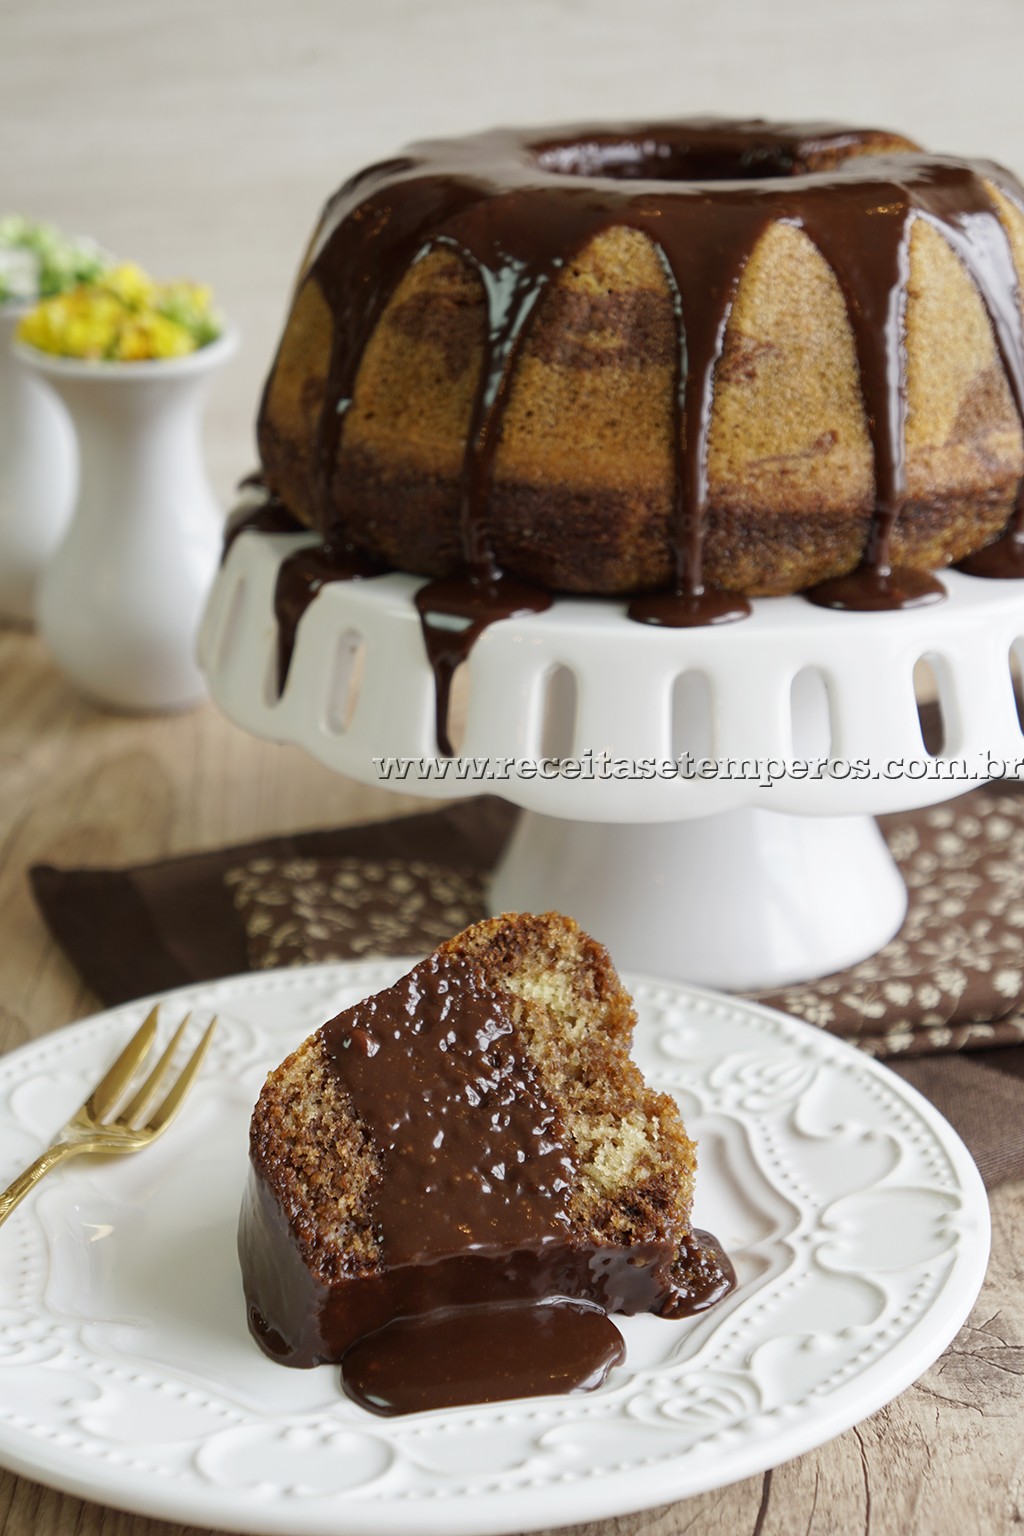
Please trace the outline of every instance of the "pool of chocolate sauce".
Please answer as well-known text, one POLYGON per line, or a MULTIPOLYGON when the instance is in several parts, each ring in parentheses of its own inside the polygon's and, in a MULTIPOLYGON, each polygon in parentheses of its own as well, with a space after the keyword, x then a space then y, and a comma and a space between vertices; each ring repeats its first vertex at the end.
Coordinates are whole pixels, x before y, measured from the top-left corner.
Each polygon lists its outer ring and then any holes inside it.
POLYGON ((621 1334, 603 1309, 557 1300, 543 1303, 510 1303, 500 1307, 470 1306, 451 1312, 396 1320, 352 1345, 341 1360, 341 1375, 345 1393, 373 1413, 389 1415, 598 1388, 612 1367, 624 1362, 626 1351, 621 1334))

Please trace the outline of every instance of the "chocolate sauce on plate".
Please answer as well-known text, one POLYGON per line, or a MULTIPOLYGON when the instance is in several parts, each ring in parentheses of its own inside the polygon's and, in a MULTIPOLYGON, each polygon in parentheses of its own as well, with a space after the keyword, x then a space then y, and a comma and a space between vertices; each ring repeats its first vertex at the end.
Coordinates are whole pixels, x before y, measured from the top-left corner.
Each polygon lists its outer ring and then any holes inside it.
POLYGON ((494 1307, 470 1306, 457 1311, 395 1321, 355 1343, 342 1359, 342 1380, 346 1393, 364 1408, 386 1415, 591 1389, 601 1386, 611 1368, 625 1361, 625 1347, 621 1334, 603 1310, 563 1301, 544 1303, 515 1303, 494 1307))

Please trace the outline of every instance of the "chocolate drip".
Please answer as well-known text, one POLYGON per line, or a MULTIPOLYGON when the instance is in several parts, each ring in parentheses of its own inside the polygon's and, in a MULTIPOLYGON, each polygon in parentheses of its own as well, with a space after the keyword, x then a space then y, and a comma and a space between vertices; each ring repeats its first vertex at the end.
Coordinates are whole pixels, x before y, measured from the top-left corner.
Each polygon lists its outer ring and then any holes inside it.
POLYGON ((1018 499, 1011 525, 999 539, 958 563, 957 568, 967 574, 987 579, 1024 579, 1024 512, 1021 495, 1018 491, 1018 499))
MULTIPOLYGON (((1011 247, 1002 226, 976 217, 971 209, 955 209, 950 222, 954 232, 950 237, 961 258, 971 267, 984 300, 1018 417, 1024 428, 1024 332, 1021 325, 1021 297, 1011 247)), ((990 579, 1018 579, 1024 576, 1024 476, 1019 483, 1013 515, 1003 537, 960 562, 957 568, 969 574, 990 579)))
POLYGON ((323 587, 334 582, 368 578, 384 574, 386 568, 358 551, 325 544, 301 549, 286 557, 279 567, 274 591, 274 611, 277 624, 278 654, 278 693, 283 694, 289 673, 299 622, 323 587))
MULTIPOLYGON (((479 275, 486 304, 484 351, 463 461, 459 513, 463 594, 434 585, 421 599, 420 610, 466 618, 462 656, 485 625, 506 613, 539 610, 540 602, 494 598, 502 583, 488 513, 505 412, 518 361, 553 280, 598 234, 617 225, 646 234, 662 256, 675 312, 677 340, 672 507, 668 532, 674 577, 671 590, 636 598, 629 613, 641 622, 684 625, 736 619, 749 609, 744 598, 706 590, 702 562, 709 518, 708 447, 716 372, 735 293, 746 263, 768 224, 782 220, 804 230, 836 274, 851 323, 875 468, 875 497, 861 570, 809 593, 814 602, 854 608, 892 607, 937 599, 944 591, 933 576, 891 568, 892 536, 906 501, 904 320, 910 231, 919 216, 941 230, 971 273, 983 298, 1024 425, 1024 341, 1012 253, 985 180, 1023 204, 1024 190, 1000 167, 923 154, 890 135, 823 124, 793 125, 699 119, 673 124, 521 134, 507 131, 414 146, 405 157, 372 167, 342 189, 325 214, 305 279, 321 286, 334 320, 332 353, 316 449, 315 479, 320 529, 328 540, 359 541, 359 529, 347 518, 341 454, 345 424, 365 347, 408 267, 438 245, 451 248, 479 275)), ((432 641, 426 619, 423 627, 436 656, 440 691, 452 669, 450 640, 432 641)), ((1024 492, 1012 532, 1024 540, 1024 492)))
MULTIPOLYGON (((246 531, 275 534, 305 532, 304 527, 277 497, 267 492, 263 498, 253 503, 243 503, 232 512, 225 523, 222 556, 222 563, 237 538, 246 531)), ((240 483, 240 488, 256 483, 253 476, 240 483)))
POLYGON ((690 1239, 681 1246, 679 1260, 687 1276, 686 1280, 677 1284, 674 1295, 661 1309, 661 1316, 677 1319, 699 1314, 709 1309, 735 1288, 737 1281, 733 1265, 716 1237, 706 1230, 694 1228, 690 1239))
MULTIPOLYGON (((866 558, 855 571, 820 583, 806 592, 805 597, 815 605, 844 611, 875 612, 924 606, 944 599, 946 591, 941 582, 930 573, 904 567, 895 570, 866 558)), ((890 538, 894 519, 885 521, 875 541, 885 549, 890 538)))
POLYGON ((818 606, 867 611, 915 605, 944 596, 942 585, 928 574, 891 570, 892 534, 906 499, 905 427, 906 399, 904 330, 910 241, 909 199, 898 195, 871 208, 839 199, 824 221, 819 214, 804 222, 804 228, 838 277, 852 330, 874 462, 875 503, 863 562, 857 571, 817 585, 806 594, 818 606), (864 239, 863 228, 870 229, 870 238, 864 239))
POLYGON ((714 391, 714 373, 723 348, 727 323, 741 272, 753 244, 743 217, 721 221, 717 243, 706 244, 709 204, 694 203, 690 219, 667 223, 661 231, 659 247, 670 283, 677 342, 672 400, 674 481, 670 536, 675 581, 671 592, 641 596, 628 607, 629 616, 637 621, 680 628, 734 620, 750 614, 749 605, 742 596, 706 590, 703 578, 703 551, 708 512, 708 442, 714 391))
POLYGON ((415 598, 428 659, 434 675, 435 693, 435 733, 439 751, 446 756, 453 756, 449 720, 452 682, 459 665, 467 659, 476 640, 490 624, 505 618, 544 611, 552 604, 551 594, 541 589, 503 577, 487 580, 475 580, 471 577, 434 581, 419 589, 415 598))
MULTIPOLYGON (((911 216, 916 210, 937 224, 972 276, 985 306, 1019 417, 1024 426, 1024 342, 1015 269, 1009 239, 975 173, 959 174, 952 162, 937 162, 922 172, 926 190, 914 201, 881 205, 871 226, 871 241, 861 238, 856 246, 864 271, 854 288, 844 288, 866 404, 875 465, 876 508, 864 564, 857 573, 818 585, 807 596, 823 606, 870 609, 915 606, 941 599, 945 590, 933 576, 913 570, 891 570, 891 535, 906 498, 905 443, 906 390, 903 336, 911 216), (882 412, 872 402, 885 402, 888 408, 882 412)), ((850 261, 841 255, 857 243, 862 222, 849 223, 846 204, 839 204, 826 224, 804 225, 844 285, 849 283, 850 261)), ((992 562, 980 559, 976 572, 983 575, 992 562)), ((1022 518, 1019 495, 1015 520, 1022 518)))
POLYGON ((680 581, 673 590, 647 593, 632 600, 627 610, 628 616, 636 622, 671 628, 698 627, 738 620, 749 616, 751 609, 748 600, 741 594, 727 592, 719 589, 706 589, 701 582, 699 591, 691 591, 680 581))

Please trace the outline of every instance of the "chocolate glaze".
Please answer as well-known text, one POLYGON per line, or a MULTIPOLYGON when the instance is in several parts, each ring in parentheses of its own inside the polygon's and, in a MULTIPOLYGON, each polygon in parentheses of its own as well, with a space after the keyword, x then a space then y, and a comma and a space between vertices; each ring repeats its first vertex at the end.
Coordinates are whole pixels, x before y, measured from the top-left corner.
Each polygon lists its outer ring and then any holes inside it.
MULTIPOLYGON (((575 1166, 559 1108, 549 1100, 515 1029, 508 998, 484 989, 469 965, 433 956, 392 987, 341 1014, 320 1031, 325 1057, 340 1078, 381 1160, 371 1214, 377 1260, 364 1257, 340 1274, 331 1255, 302 1250, 301 1215, 286 1212, 253 1160, 239 1230, 239 1246, 251 1331, 268 1355, 294 1366, 344 1360, 357 1343, 349 1389, 358 1395, 376 1390, 379 1412, 479 1399, 480 1378, 493 1377, 488 1397, 551 1390, 548 1338, 552 1317, 535 1322, 531 1310, 554 1300, 581 1302, 608 1312, 655 1312, 676 1318, 708 1308, 736 1283, 728 1260, 707 1234, 657 1234, 630 1247, 592 1240, 574 1225, 569 1208, 575 1166), (455 1363, 446 1382, 434 1382, 434 1362, 454 1314, 469 1308, 478 1349, 460 1351, 463 1363, 475 1360, 472 1383, 455 1363), (397 1382, 391 1364, 400 1345, 403 1382, 397 1382), (510 1330, 516 1340, 514 1379, 507 1346, 510 1330), (427 1319, 416 1329, 404 1325, 411 1319, 427 1319)), ((598 1384, 614 1357, 607 1329, 558 1313, 568 1335, 559 1376, 579 1386, 598 1384)))
MULTIPOLYGON (((1024 420, 1024 336, 1012 250, 985 181, 1024 206, 1024 191, 1010 174, 990 162, 960 160, 892 146, 894 135, 821 123, 792 124, 700 118, 676 123, 494 132, 419 145, 350 179, 326 206, 304 278, 320 286, 334 319, 332 354, 316 440, 314 476, 320 531, 335 546, 359 541, 359 528, 347 520, 344 479, 336 472, 346 419, 366 346, 406 270, 435 246, 449 247, 479 274, 487 305, 483 363, 475 395, 462 470, 460 525, 463 576, 427 588, 417 601, 438 686, 438 743, 447 751, 447 690, 452 673, 487 624, 512 612, 539 611, 543 602, 494 600, 500 580, 490 536, 488 497, 510 389, 520 354, 553 279, 594 237, 615 224, 639 230, 652 240, 662 257, 676 316, 673 510, 671 520, 672 589, 634 599, 628 613, 639 622, 682 627, 738 619, 750 610, 744 598, 707 590, 703 580, 703 549, 708 517, 707 457, 716 368, 740 275, 768 224, 785 221, 805 230, 836 274, 851 324, 875 469, 875 504, 860 570, 813 589, 817 605, 869 610, 935 601, 945 591, 935 578, 891 568, 891 537, 906 501, 904 325, 911 225, 920 217, 939 228, 970 272, 983 299, 1022 424, 1024 420), (463 620, 459 643, 428 620, 431 612, 463 620)), ((1017 575, 1017 545, 962 567, 980 575, 1017 575)), ((1024 488, 1012 529, 1024 539, 1024 488)))
POLYGON ((996 165, 902 150, 884 154, 894 136, 822 123, 790 124, 695 119, 678 123, 520 132, 507 130, 413 146, 404 157, 371 167, 345 185, 325 209, 307 274, 323 291, 335 319, 334 345, 316 453, 320 515, 325 534, 345 526, 344 487, 333 478, 345 420, 366 344, 406 269, 434 246, 449 245, 480 273, 487 301, 485 350, 465 456, 461 519, 465 570, 479 578, 496 574, 487 523, 487 494, 515 364, 551 280, 594 236, 615 224, 647 233, 662 254, 677 314, 676 485, 673 549, 679 593, 700 595, 703 534, 707 511, 707 446, 714 378, 738 277, 768 223, 782 219, 804 229, 833 269, 847 303, 875 460, 876 506, 864 568, 887 570, 891 532, 905 498, 903 322, 911 224, 919 216, 939 227, 971 272, 985 303, 1019 410, 1024 409, 1024 346, 1011 249, 984 180, 1021 204, 1024 193, 1014 178, 996 165))
POLYGON ((543 1246, 564 1236, 568 1225, 567 1203, 574 1170, 558 1108, 548 1103, 529 1057, 513 1043, 514 1026, 506 997, 481 988, 474 970, 464 962, 433 956, 386 991, 347 1010, 321 1031, 327 1057, 351 1096, 357 1116, 385 1161, 375 1204, 384 1260, 390 1266, 425 1263, 445 1254, 483 1250, 512 1251, 521 1244, 543 1246))

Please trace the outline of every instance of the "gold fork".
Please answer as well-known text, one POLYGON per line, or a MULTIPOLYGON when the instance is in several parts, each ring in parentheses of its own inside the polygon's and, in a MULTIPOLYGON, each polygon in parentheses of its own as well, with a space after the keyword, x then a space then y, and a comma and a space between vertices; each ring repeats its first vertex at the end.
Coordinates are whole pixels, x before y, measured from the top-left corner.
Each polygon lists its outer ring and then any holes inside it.
POLYGON ((150 1053, 157 1031, 158 1005, 154 1007, 85 1102, 57 1134, 53 1143, 0 1196, 0 1224, 49 1171, 67 1158, 85 1153, 130 1153, 147 1146, 162 1133, 178 1111, 195 1078, 210 1043, 217 1020, 212 1018, 200 1041, 158 1107, 142 1120, 166 1077, 191 1015, 185 1015, 153 1069, 116 1116, 112 1114, 150 1053))

